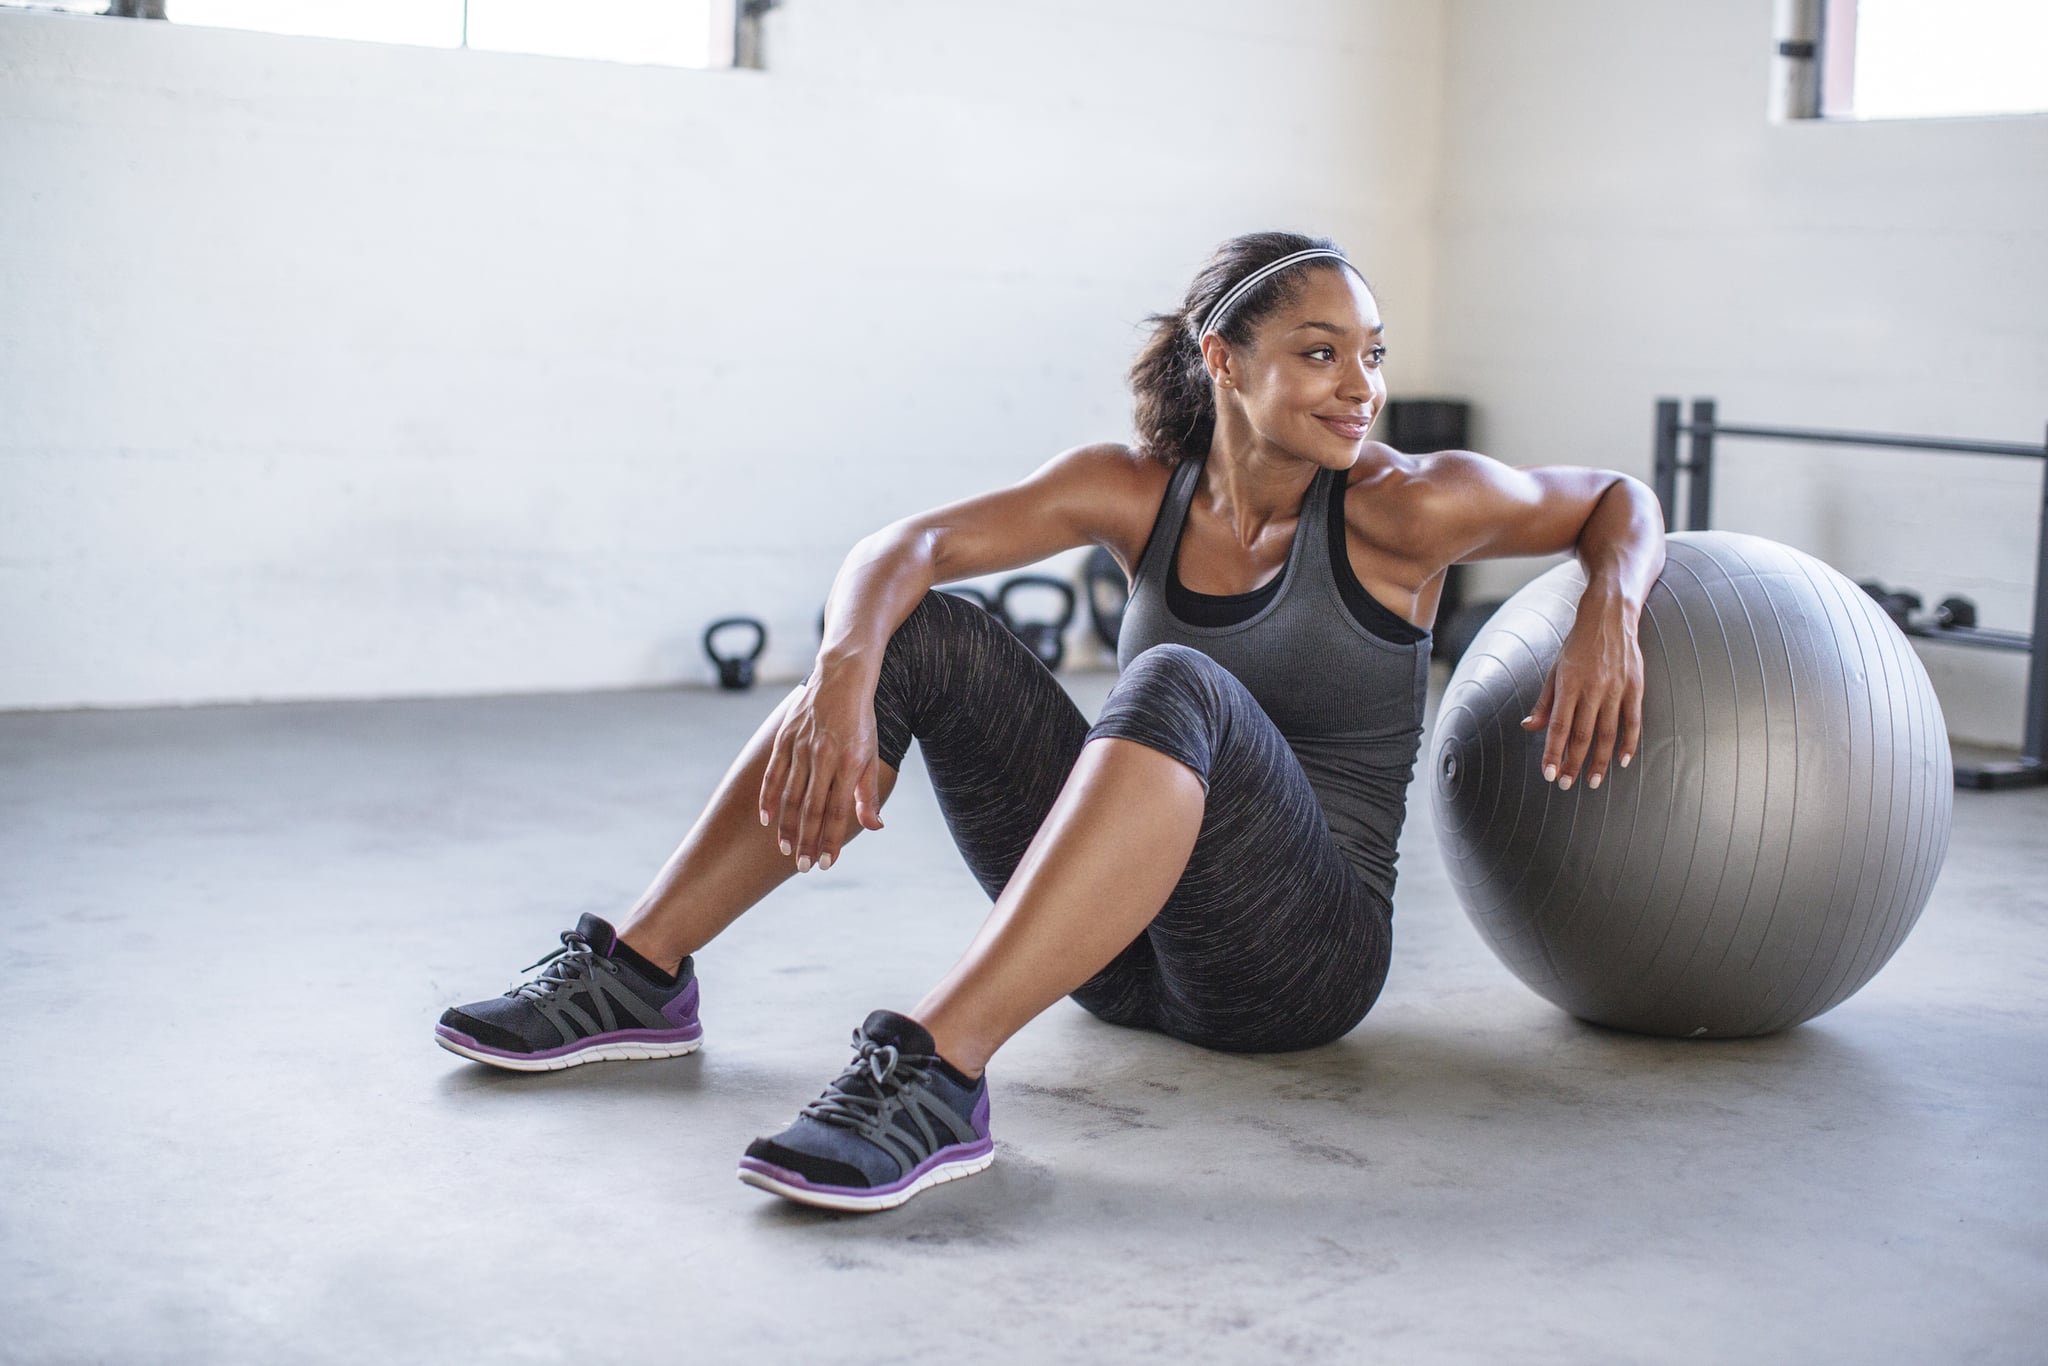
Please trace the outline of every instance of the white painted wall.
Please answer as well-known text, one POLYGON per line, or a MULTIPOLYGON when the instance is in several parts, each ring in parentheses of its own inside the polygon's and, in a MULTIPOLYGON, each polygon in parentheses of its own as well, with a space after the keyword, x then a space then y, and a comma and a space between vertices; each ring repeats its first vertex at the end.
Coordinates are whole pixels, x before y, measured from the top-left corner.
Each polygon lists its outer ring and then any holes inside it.
MULTIPOLYGON (((1435 364, 1443 387, 1475 398, 1478 448, 1518 463, 1582 462, 1649 474, 1653 400, 1658 394, 1715 396, 1723 420, 2039 442, 2048 419, 2048 116, 1851 123, 1769 123, 1772 0, 1454 0, 1449 9, 1435 364)), ((1852 576, 1914 586, 1932 601, 1957 590, 1976 598, 1985 625, 2028 630, 2043 472, 2039 463, 1729 441, 1720 450, 1714 525, 1765 534, 1812 551, 1852 576)), ((1922 644, 1953 734, 1997 743, 2019 743, 2024 657, 1922 644)), ((1530 565, 1483 566, 1481 585, 1498 593, 1516 586, 1530 565)))
POLYGON ((0 708, 506 692, 708 681, 696 636, 711 617, 747 610, 772 626, 765 677, 792 680, 809 668, 818 606, 851 541, 892 518, 1019 478, 1060 448, 1128 433, 1123 377, 1144 314, 1170 305, 1214 242, 1255 226, 1325 230, 1369 263, 1412 358, 1428 356, 1442 13, 1398 0, 1045 0, 997 5, 918 0, 795 0, 770 19, 768 73, 713 73, 334 42, 0 9, 0 708))
MULTIPOLYGON (((1451 392, 1474 400, 1479 448, 1515 462, 1578 461, 1648 473, 1651 402, 1660 393, 1716 395, 1731 419, 2027 439, 2048 419, 2048 117, 1847 125, 1770 123, 1771 0, 1372 0, 1053 0, 982 6, 924 0, 796 0, 773 15, 769 73, 711 73, 295 39, 0 10, 0 708, 572 689, 708 680, 696 635, 712 616, 751 610, 771 624, 770 680, 807 668, 822 594, 850 542, 893 517, 1011 480, 1063 446, 1128 432, 1122 375, 1145 313, 1169 305, 1213 242, 1254 225, 1328 230, 1369 266, 1391 325, 1396 393, 1451 392)), ((1804 545, 1852 574, 1976 596, 1987 624, 2026 629, 2040 470, 2013 463, 1726 446, 1717 522, 1804 545)), ((1922 647, 1958 735, 2016 742, 2022 659, 1922 647)), ((1533 566, 1484 566, 1481 590, 1507 591, 1533 566)))

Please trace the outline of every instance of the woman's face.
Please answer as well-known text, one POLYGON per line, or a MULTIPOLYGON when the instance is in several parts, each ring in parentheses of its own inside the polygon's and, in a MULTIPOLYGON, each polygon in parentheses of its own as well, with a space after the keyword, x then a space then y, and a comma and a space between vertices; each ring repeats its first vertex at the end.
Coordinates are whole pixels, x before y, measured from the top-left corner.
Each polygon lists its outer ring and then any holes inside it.
POLYGON ((1226 404, 1237 406, 1259 438, 1289 453, 1326 467, 1348 469, 1357 459, 1371 422, 1386 401, 1381 322, 1373 296, 1355 273, 1341 266, 1314 269, 1303 283, 1297 299, 1257 323, 1252 348, 1230 347, 1218 337, 1206 339, 1210 371, 1216 385, 1220 413, 1226 404))

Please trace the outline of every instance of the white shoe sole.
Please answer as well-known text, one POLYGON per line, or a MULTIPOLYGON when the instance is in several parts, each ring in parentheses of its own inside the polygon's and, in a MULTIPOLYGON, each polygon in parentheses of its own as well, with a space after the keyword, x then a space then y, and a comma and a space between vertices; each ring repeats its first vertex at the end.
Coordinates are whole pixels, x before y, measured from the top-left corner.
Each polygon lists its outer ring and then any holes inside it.
POLYGON ((741 1166, 737 1175, 742 1182, 798 1203, 826 1209, 853 1212, 874 1212, 898 1207, 922 1191, 986 1170, 994 1161, 995 1154, 992 1150, 976 1157, 958 1160, 934 1168, 903 1189, 881 1195, 856 1195, 821 1191, 787 1183, 765 1173, 741 1166))
POLYGON ((664 1043, 641 1041, 623 1041, 596 1045, 576 1052, 548 1058, 518 1058, 472 1049, 436 1033, 436 1041, 445 1049, 468 1059, 503 1069, 526 1072, 553 1071, 593 1062, 661 1059, 689 1055, 702 1046, 702 1038, 682 1042, 664 1043))

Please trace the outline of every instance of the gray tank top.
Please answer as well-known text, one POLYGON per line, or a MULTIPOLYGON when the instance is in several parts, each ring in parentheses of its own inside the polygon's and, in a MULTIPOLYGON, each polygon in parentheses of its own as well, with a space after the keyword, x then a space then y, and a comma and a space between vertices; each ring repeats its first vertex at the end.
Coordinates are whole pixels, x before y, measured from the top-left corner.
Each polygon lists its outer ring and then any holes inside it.
POLYGON ((1116 650, 1122 668, 1152 644, 1177 643, 1202 651, 1240 680, 1290 744, 1320 801, 1336 845, 1368 886, 1391 904, 1399 836, 1421 738, 1430 653, 1429 636, 1407 643, 1382 639, 1361 626, 1347 606, 1332 569, 1329 524, 1342 516, 1329 502, 1343 498, 1346 472, 1324 469, 1312 480, 1297 518, 1295 536, 1275 594, 1250 618, 1225 626, 1203 626, 1180 620, 1168 610, 1166 587, 1204 461, 1190 458, 1176 467, 1136 571, 1116 650))

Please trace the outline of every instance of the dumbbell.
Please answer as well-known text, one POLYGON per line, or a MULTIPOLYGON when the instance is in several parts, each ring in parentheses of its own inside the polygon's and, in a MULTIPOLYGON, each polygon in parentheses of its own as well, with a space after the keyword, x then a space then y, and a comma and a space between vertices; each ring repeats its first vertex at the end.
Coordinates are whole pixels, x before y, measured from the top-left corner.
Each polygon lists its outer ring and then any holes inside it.
POLYGON ((1974 628, 1977 624, 1977 611, 1973 601, 1960 596, 1950 596, 1942 600, 1936 607, 1934 613, 1935 624, 1942 628, 1974 628))
POLYGON ((1911 614, 1924 606, 1923 600, 1918 594, 1908 590, 1888 590, 1882 583, 1875 581, 1861 581, 1858 585, 1876 602, 1902 631, 1908 629, 1911 623, 1911 614))

